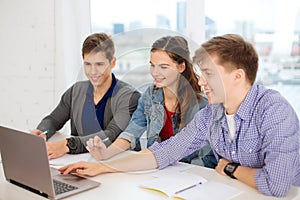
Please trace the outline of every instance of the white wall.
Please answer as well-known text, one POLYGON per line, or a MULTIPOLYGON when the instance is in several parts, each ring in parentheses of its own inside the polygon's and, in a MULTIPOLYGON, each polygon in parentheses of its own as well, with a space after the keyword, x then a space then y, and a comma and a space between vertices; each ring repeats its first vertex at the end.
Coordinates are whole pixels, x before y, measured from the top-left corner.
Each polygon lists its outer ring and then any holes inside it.
POLYGON ((24 1, 20 0, 0 0, 0 58, 1 62, 0 67, 0 92, 1 96, 0 105, 0 125, 4 125, 25 130, 34 129, 41 119, 53 109, 57 104, 63 91, 72 84, 76 80, 81 63, 81 45, 83 40, 90 32, 90 21, 89 0, 28 0, 24 1))

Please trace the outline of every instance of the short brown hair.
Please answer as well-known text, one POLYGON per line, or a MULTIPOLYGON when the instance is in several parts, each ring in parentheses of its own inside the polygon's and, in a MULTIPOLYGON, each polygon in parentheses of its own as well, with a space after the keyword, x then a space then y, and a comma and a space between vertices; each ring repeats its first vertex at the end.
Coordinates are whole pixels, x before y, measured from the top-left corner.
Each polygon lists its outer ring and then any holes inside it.
POLYGON ((95 33, 87 37, 83 43, 82 48, 82 56, 84 59, 84 55, 93 52, 101 52, 99 51, 105 52, 106 56, 106 58, 110 61, 114 58, 115 50, 114 43, 110 37, 106 34, 104 33, 95 33))
POLYGON ((251 43, 246 41, 240 36, 236 34, 225 34, 227 35, 218 36, 214 37, 201 45, 201 47, 195 52, 195 56, 193 58, 194 62, 198 64, 208 57, 206 56, 216 55, 218 58, 218 63, 226 67, 226 70, 238 69, 242 68, 245 72, 247 78, 252 85, 255 81, 258 68, 258 56, 256 51, 251 43))

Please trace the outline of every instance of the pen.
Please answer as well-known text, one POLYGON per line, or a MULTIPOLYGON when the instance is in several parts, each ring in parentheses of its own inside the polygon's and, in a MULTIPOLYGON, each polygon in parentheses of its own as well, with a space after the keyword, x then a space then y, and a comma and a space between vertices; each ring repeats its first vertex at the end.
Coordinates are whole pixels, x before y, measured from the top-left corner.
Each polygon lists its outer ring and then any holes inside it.
POLYGON ((180 190, 174 193, 177 194, 187 190, 195 187, 199 184, 200 186, 202 183, 203 182, 198 182, 200 183, 195 184, 180 190))
POLYGON ((50 130, 48 129, 46 130, 41 134, 46 134, 50 132, 50 130))

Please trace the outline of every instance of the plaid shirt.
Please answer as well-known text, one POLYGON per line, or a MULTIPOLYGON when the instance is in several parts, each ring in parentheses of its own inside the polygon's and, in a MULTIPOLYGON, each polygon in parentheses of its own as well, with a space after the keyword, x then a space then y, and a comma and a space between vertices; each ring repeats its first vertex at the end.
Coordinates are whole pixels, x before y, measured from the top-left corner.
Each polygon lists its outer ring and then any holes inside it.
POLYGON ((212 104, 208 105, 197 113, 192 121, 179 133, 175 136, 161 143, 155 143, 149 148, 154 154, 160 169, 175 163, 181 158, 189 154, 209 142, 218 161, 222 157, 229 160, 251 168, 260 168, 255 175, 254 179, 259 192, 267 195, 278 196, 282 196, 286 195, 292 185, 300 186, 299 136, 299 121, 295 112, 289 103, 276 91, 267 89, 262 86, 254 84, 234 116, 236 127, 236 134, 233 141, 230 140, 228 127, 225 115, 224 107, 220 104, 212 104))

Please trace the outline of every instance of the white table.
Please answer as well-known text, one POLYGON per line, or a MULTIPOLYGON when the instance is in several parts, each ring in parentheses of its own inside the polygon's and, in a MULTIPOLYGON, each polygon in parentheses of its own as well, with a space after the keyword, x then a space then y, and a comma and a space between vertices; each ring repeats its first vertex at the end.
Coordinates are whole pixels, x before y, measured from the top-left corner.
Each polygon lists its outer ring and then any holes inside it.
MULTIPOLYGON (((169 199, 160 193, 147 190, 140 188, 139 185, 141 182, 153 179, 150 173, 114 173, 112 174, 104 174, 94 177, 93 179, 101 182, 100 187, 66 198, 72 200, 80 200, 84 199, 95 200, 103 199, 104 200, 118 200, 131 199, 144 200, 169 199)), ((203 177, 209 181, 211 180, 235 187, 241 190, 241 194, 232 198, 233 199, 251 200, 264 199, 274 199, 274 197, 269 197, 258 193, 258 192, 244 184, 236 180, 220 175, 216 172, 214 170, 198 166, 195 166, 187 170, 187 172, 197 174, 203 177)), ((2 165, 1 163, 0 172, 0 200, 28 200, 39 199, 44 200, 44 198, 7 182, 4 177, 2 165)), ((293 187, 286 198, 280 198, 283 199, 294 199, 292 200, 300 199, 300 189, 296 187, 293 187)), ((168 168, 164 169, 168 171, 168 168)))
MULTIPOLYGON (((141 182, 153 179, 152 173, 115 173, 111 174, 104 174, 91 178, 102 183, 100 186, 94 189, 66 198, 72 200, 80 200, 84 199, 93 200, 122 200, 126 199, 137 200, 142 200, 171 199, 159 193, 140 188, 139 185, 141 182)), ((194 165, 193 167, 185 171, 202 176, 208 181, 213 181, 232 186, 242 191, 239 195, 231 198, 237 200, 254 200, 263 199, 267 200, 276 198, 263 195, 259 193, 255 190, 237 180, 218 174, 215 170, 194 165)), ((6 181, 3 172, 2 163, 0 163, 0 200, 40 200, 45 200, 45 198, 37 195, 14 185, 6 181)), ((279 200, 287 199, 300 200, 300 187, 293 187, 289 192, 287 197, 283 198, 279 200)), ((127 156, 129 152, 125 152, 122 156, 127 156)), ((169 170, 167 168, 163 170, 169 170)))

